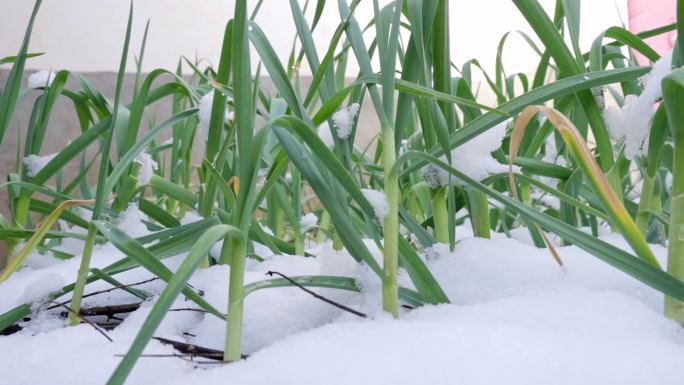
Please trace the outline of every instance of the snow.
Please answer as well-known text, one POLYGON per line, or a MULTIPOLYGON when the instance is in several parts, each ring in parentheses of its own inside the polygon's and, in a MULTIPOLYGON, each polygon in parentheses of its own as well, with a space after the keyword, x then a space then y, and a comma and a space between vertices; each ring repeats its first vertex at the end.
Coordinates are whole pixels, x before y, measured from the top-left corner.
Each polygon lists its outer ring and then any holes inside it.
MULTIPOLYGON (((540 190, 535 189, 530 195, 529 197, 545 206, 556 210, 560 210, 560 200, 556 197, 550 194, 540 190)), ((552 186, 557 186, 557 179, 547 178, 546 180, 542 180, 542 182, 552 186), (545 183, 549 181, 551 183, 545 183)), ((523 229, 526 231, 528 229, 523 229)))
POLYGON ((26 287, 22 296, 17 301, 16 305, 20 305, 26 303, 32 303, 45 297, 52 292, 61 289, 66 283, 60 275, 53 273, 42 276, 41 278, 29 283, 26 287))
POLYGON ((400 145, 398 155, 399 156, 403 155, 405 152, 409 150, 409 141, 406 139, 402 139, 400 145))
MULTIPOLYGON (((567 166, 568 162, 563 155, 559 154, 557 149, 554 135, 550 135, 545 142, 545 153, 541 160, 561 166, 567 166)), ((555 178, 540 176, 535 176, 533 177, 546 185, 554 188, 558 187, 559 180, 555 178)), ((555 202, 553 206, 559 204, 557 198, 546 195, 546 197, 554 200, 555 202)), ((543 194, 542 191, 535 188, 535 193, 538 197, 543 194)))
MULTIPOLYGON (((211 113, 213 101, 214 91, 210 91, 201 97, 199 104, 198 119, 198 131, 201 139, 206 142, 208 140, 210 119, 211 119, 211 113)), ((225 119, 228 121, 232 121, 234 118, 234 112, 226 110, 225 119)), ((232 100, 232 98, 228 97, 227 98, 228 101, 232 100)))
MULTIPOLYGON (((421 255, 453 304, 424 307, 413 310, 402 309, 399 321, 381 313, 380 280, 366 265, 356 263, 345 250, 335 251, 330 242, 314 245, 307 251, 315 257, 268 255, 263 262, 247 264, 246 284, 266 279, 269 269, 289 275, 335 275, 356 278, 362 293, 320 289, 314 291, 369 315, 364 320, 331 306, 293 287, 258 290, 245 299, 243 351, 251 358, 228 365, 206 365, 175 358, 140 357, 126 383, 151 385, 232 383, 239 384, 344 384, 348 383, 439 384, 661 384, 681 384, 681 363, 684 358, 684 335, 680 326, 662 316, 662 295, 572 245, 557 248, 567 267, 561 271, 547 250, 530 246, 522 230, 512 239, 495 232, 492 239, 472 238, 467 223, 456 231, 459 241, 452 252, 447 245, 436 244, 421 255)), ((154 303, 153 296, 108 334, 114 341, 110 342, 88 325, 69 327, 56 313, 34 305, 36 313, 21 332, 0 337, 0 359, 4 383, 19 385, 43 383, 71 385, 105 383, 136 335, 154 303)), ((13 308, 20 300, 41 300, 51 289, 74 280, 81 256, 42 267, 25 267, 0 285, 0 313, 13 308)), ((222 350, 226 324, 212 316, 192 311, 170 311, 154 335, 222 350)), ((230 266, 217 265, 196 272, 189 281, 213 306, 226 309, 230 266)), ((123 213, 117 226, 138 236, 147 232, 140 221, 145 218, 134 205, 123 213)), ((134 302, 137 298, 118 290, 84 299, 85 306, 134 302)), ((95 246, 92 267, 101 267, 125 257, 108 244, 95 246)), ((135 269, 115 276, 124 283, 134 283, 152 277, 144 269, 135 269)), ((172 354, 174 349, 151 340, 144 354, 172 354)), ((600 239, 628 250, 628 245, 616 234, 601 234, 600 239)), ((158 280, 139 287, 153 294, 160 293, 165 284, 158 280)), ((173 271, 181 264, 185 254, 162 261, 173 271)), ((364 241, 376 260, 383 257, 373 240, 364 241)), ((195 307, 180 295, 171 308, 195 307)), ((660 262, 666 261, 666 248, 651 246, 660 262)), ((112 286, 98 281, 86 287, 86 293, 112 286)), ((406 273, 400 269, 399 284, 411 287, 406 273)), ((187 214, 184 223, 198 219, 195 213, 187 214)))
POLYGON ((382 224, 389 211, 389 206, 386 197, 385 192, 371 189, 361 189, 364 196, 369 202, 373 208, 376 217, 382 224))
POLYGON ((27 156, 23 158, 23 163, 26 169, 26 175, 30 177, 34 177, 53 159, 58 155, 58 153, 54 153, 49 155, 43 156, 32 154, 27 156))
MULTIPOLYGON (((491 152, 499 148, 505 135, 509 120, 507 120, 493 127, 453 150, 451 154, 451 166, 473 179, 479 180, 491 174, 504 172, 508 172, 508 165, 501 164, 491 156, 491 152)), ((442 169, 434 165, 427 165, 420 170, 427 184, 432 188, 460 183, 459 179, 442 169)), ((447 162, 446 156, 441 156, 440 160, 447 162)), ((518 168, 514 166, 514 172, 519 172, 518 168)))
MULTIPOLYGON (((255 254, 261 257, 265 258, 273 256, 273 252, 267 247, 257 243, 253 241, 253 246, 255 254)), ((186 215, 180 220, 181 225, 185 225, 204 219, 193 211, 189 211, 184 214, 186 215)), ((218 260, 223 244, 223 240, 221 240, 212 247, 210 251, 210 256, 216 260, 218 260)), ((268 234, 273 235, 272 231, 269 228, 262 226, 262 230, 268 234)), ((248 259, 247 262, 248 265, 253 264, 255 261, 252 259, 248 259)))
MULTIPOLYGON (((36 269, 40 269, 48 267, 58 263, 62 260, 57 258, 50 252, 46 253, 47 254, 31 253, 29 255, 25 261, 25 265, 32 268, 36 269)), ((25 243, 23 243, 18 247, 23 247, 25 243)))
POLYGON ((611 106, 604 111, 604 117, 610 136, 618 143, 624 145, 624 154, 627 159, 632 159, 647 149, 650 126, 654 113, 654 105, 662 96, 661 81, 672 71, 672 50, 660 58, 653 66, 645 80, 646 84, 640 96, 626 95, 622 108, 611 106))
POLYGON ((562 165, 566 165, 567 163, 563 156, 559 155, 556 144, 555 137, 554 135, 550 135, 547 139, 545 143, 545 153, 542 160, 547 162, 562 165))
POLYGON ((120 215, 116 227, 124 231, 131 237, 135 238, 147 235, 150 233, 143 221, 148 219, 146 215, 141 212, 137 203, 131 203, 120 215))
MULTIPOLYGON (((451 184, 450 183, 450 175, 448 172, 437 166, 432 164, 429 164, 421 168, 421 173, 427 185, 431 188, 437 188, 451 184)), ((447 158, 443 156, 439 159, 446 162, 447 158)))
MULTIPOLYGON (((185 213, 185 215, 180 221, 181 225, 185 225, 193 223, 203 219, 203 218, 193 211, 189 211, 185 213)), ((209 255, 214 258, 218 259, 220 255, 221 249, 224 241, 220 241, 215 244, 211 249, 209 255)))
MULTIPOLYGON (((84 247, 85 241, 77 238, 70 237, 61 239, 60 245, 55 248, 56 250, 68 253, 74 255, 79 255, 84 247)), ((69 232, 85 236, 88 230, 77 226, 69 226, 69 224, 64 221, 60 220, 58 224, 61 231, 69 232)), ((79 207, 73 207, 72 211, 88 222, 91 218, 91 212, 79 207)), ((27 260, 27 266, 31 266, 28 262, 31 261, 31 254, 27 260)), ((43 255, 38 255, 43 262, 46 262, 43 255)), ((49 260, 51 261, 55 258, 51 258, 49 260)))
POLYGON ((346 140, 351 134, 352 129, 354 120, 358 114, 361 106, 357 103, 353 103, 348 107, 335 112, 332 116, 333 121, 337 130, 337 136, 342 140, 346 140))
MULTIPOLYGON (((333 321, 340 316, 340 311, 320 301, 313 301, 311 296, 295 288, 259 290, 249 295, 245 301, 243 340, 244 353, 251 354, 291 334, 311 329, 333 321), (279 321, 277 328, 274 323, 276 317, 279 321), (269 317, 264 317, 264 311, 268 311, 269 317), (303 317, 301 312, 308 315, 303 317)), ((272 256, 251 269, 244 278, 247 283, 260 281, 270 278, 264 274, 270 270, 277 271, 290 276, 319 274, 319 263, 314 259, 295 256, 272 256)), ((205 292, 205 299, 220 309, 225 309, 228 299, 228 283, 226 279, 230 271, 229 266, 216 266, 200 271, 191 281, 192 285, 205 292)), ((215 317, 205 317, 187 330, 192 334, 198 336, 190 338, 190 342, 203 346, 219 349, 224 349, 225 322, 215 317)), ((346 293, 334 293, 343 299, 354 294, 346 293)))
POLYGON ((591 89, 592 94, 598 106, 601 110, 604 110, 606 105, 605 100, 605 86, 601 87, 596 87, 591 89))
MULTIPOLYGON (((279 383, 335 384, 356 383, 411 384, 549 384, 641 384, 646 383, 677 384, 680 365, 671 356, 682 356, 681 337, 669 323, 631 299, 612 293, 603 293, 587 297, 587 292, 565 292, 538 295, 533 302, 518 298, 465 307, 441 306, 420 309, 399 322, 385 318, 373 321, 356 321, 332 324, 279 342, 243 362, 213 370, 200 371, 195 376, 197 383, 221 383, 227 378, 238 384, 271 384, 276 377, 279 383), (601 310, 636 313, 634 318, 622 320, 608 316, 601 310), (514 319, 507 323, 503 314, 507 314, 514 319), (644 325, 650 325, 654 330, 644 331, 644 325)), ((187 378, 173 378, 169 384, 187 383, 187 378)))
POLYGON ((201 98, 199 104, 198 118, 199 122, 198 125, 200 138, 204 141, 208 141, 209 127, 212 107, 214 92, 210 91, 201 98))
POLYGON ((301 217, 299 221, 301 232, 304 233, 313 228, 316 227, 316 226, 318 219, 314 212, 310 212, 301 217))
POLYGON ((491 156, 491 153, 501 146, 501 142, 504 138, 509 121, 504 121, 481 134, 452 151, 452 161, 453 167, 464 173, 468 176, 474 179, 479 180, 493 173, 508 172, 508 166, 500 163, 491 156))
POLYGON ((150 180, 155 171, 158 170, 158 164, 152 157, 150 153, 146 152, 142 152, 135 158, 134 162, 139 165, 139 169, 137 177, 137 185, 139 186, 147 184, 150 180))
POLYGON ((36 72, 32 74, 28 77, 28 88, 33 89, 33 88, 48 87, 51 85, 56 75, 56 72, 49 70, 42 70, 36 72))
MULTIPOLYGON (((29 254, 24 267, 15 273, 7 280, 0 283, 0 315, 23 303, 38 304, 52 292, 74 282, 80 263, 84 241, 76 239, 70 239, 69 243, 65 242, 55 249, 76 255, 76 257, 65 260, 57 259, 50 253, 42 254, 35 250, 29 254)), ((116 224, 117 228, 124 231, 131 237, 138 237, 148 235, 149 231, 142 221, 147 219, 146 215, 141 212, 136 204, 131 204, 119 217, 116 224)), ((125 256, 111 244, 97 244, 94 249, 90 268, 102 268, 125 256)), ((125 279, 131 277, 132 281, 150 278, 150 274, 140 269, 120 274, 116 279, 125 279)), ((88 290, 96 290, 112 287, 102 281, 88 286, 88 290)), ((60 223, 60 228, 65 231, 84 234, 87 230, 76 227, 66 229, 64 223, 60 223)), ((174 261, 184 255, 164 260, 165 264, 174 261)), ((126 297, 131 295, 124 292, 118 292, 126 297)), ((80 216, 87 216, 88 212, 83 211, 80 216)))
POLYGON ((327 121, 324 121, 318 128, 318 134, 320 139, 326 144, 328 148, 330 148, 334 147, 334 142, 330 128, 330 127, 327 121))
MULTIPOLYGON (((337 131, 337 137, 341 140, 347 140, 351 134, 354 120, 358 114, 360 107, 359 103, 352 103, 349 107, 338 110, 332 115, 332 119, 337 131)), ((331 149, 334 145, 333 134, 328 122, 325 121, 319 125, 317 131, 320 139, 331 149)))

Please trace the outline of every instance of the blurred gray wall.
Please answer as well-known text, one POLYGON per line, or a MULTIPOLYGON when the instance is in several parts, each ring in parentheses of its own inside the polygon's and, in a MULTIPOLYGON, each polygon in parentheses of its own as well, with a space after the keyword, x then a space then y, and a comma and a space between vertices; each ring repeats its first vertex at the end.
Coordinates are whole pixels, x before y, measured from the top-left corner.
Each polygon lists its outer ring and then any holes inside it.
MULTIPOLYGON (((5 182, 9 173, 13 173, 17 168, 16 156, 18 147, 21 143, 23 153, 24 138, 29 119, 36 99, 42 92, 37 90, 28 93, 20 100, 13 115, 12 121, 0 147, 0 184, 5 182)), ((40 155, 47 155, 58 152, 72 140, 76 139, 81 133, 73 105, 67 97, 60 97, 56 103, 50 117, 44 142, 40 155)), ((379 124, 369 100, 365 100, 357 130, 357 144, 367 144, 379 133, 379 124)), ((94 72, 81 74, 107 98, 113 99, 116 82, 116 74, 111 72, 94 72)), ((171 115, 170 97, 149 106, 147 118, 162 121, 171 115)), ((130 103, 135 76, 132 74, 126 74, 122 90, 122 103, 130 103)), ((0 213, 11 221, 7 191, 0 189, 0 213)), ((75 159, 65 168, 64 173, 67 182, 77 175, 79 167, 79 159, 75 159)), ((194 151, 196 162, 200 162, 204 147, 196 139, 194 151)), ((80 86, 72 77, 67 84, 67 89, 80 90, 80 86)), ((9 70, 0 70, 0 84, 5 85, 9 70)), ((96 165, 88 175, 91 185, 96 182, 96 165)), ((4 242, 0 242, 0 267, 6 253, 4 242)), ((88 152, 88 159, 91 159, 95 152, 96 144, 92 144, 88 152)), ((311 78, 303 78, 302 87, 306 89, 311 78)), ((262 81, 267 89, 273 89, 266 77, 262 81)), ((27 70, 21 86, 26 88, 26 79, 31 72, 27 70)), ((54 180, 50 180, 48 184, 54 186, 54 180)), ((146 131, 142 128, 141 135, 146 131)))

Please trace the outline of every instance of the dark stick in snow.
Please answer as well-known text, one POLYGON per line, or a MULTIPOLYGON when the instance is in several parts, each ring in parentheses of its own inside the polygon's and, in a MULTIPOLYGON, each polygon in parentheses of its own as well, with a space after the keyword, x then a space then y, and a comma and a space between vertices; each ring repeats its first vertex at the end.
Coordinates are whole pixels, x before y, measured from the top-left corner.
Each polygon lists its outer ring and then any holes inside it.
MULTIPOLYGON (((135 283, 115 286, 111 288, 98 291, 86 294, 81 297, 85 298, 104 293, 110 292, 115 290, 128 288, 140 285, 160 279, 155 277, 150 279, 135 283)), ((59 303, 56 303, 52 306, 47 308, 47 310, 51 310, 58 307, 68 304, 72 300, 70 300, 59 303)))
MULTIPOLYGON (((182 342, 167 339, 159 337, 154 337, 152 338, 166 345, 171 345, 175 349, 180 352, 185 356, 193 356, 206 358, 216 360, 223 361, 224 352, 220 350, 202 347, 193 344, 189 344, 182 342)), ((243 354, 241 358, 246 358, 249 356, 243 354)))
MULTIPOLYGON (((78 314, 78 317, 83 321, 91 326, 102 335, 111 342, 113 342, 113 339, 106 334, 102 329, 95 324, 93 323, 81 314, 78 314)), ((63 307, 69 312, 74 312, 72 309, 65 305, 60 305, 63 307)))
POLYGON ((331 300, 320 295, 304 287, 285 275, 281 273, 273 271, 269 271, 265 274, 269 276, 277 275, 283 278, 295 286, 304 291, 310 294, 314 297, 343 310, 362 318, 369 318, 366 314, 331 300))

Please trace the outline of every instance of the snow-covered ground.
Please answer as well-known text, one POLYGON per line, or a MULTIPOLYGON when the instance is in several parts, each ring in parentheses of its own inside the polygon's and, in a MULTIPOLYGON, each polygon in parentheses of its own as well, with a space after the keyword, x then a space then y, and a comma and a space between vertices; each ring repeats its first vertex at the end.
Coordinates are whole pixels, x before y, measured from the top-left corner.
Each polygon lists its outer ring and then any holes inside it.
MULTIPOLYGON (((271 269, 288 275, 338 275, 358 278, 362 293, 312 289, 371 316, 363 320, 318 300, 296 288, 263 289, 248 296, 245 303, 244 352, 252 355, 249 359, 228 365, 193 363, 171 357, 140 357, 127 383, 132 384, 370 384, 681 384, 684 358, 684 334, 678 325, 662 316, 662 295, 572 246, 558 248, 567 268, 561 271, 547 251, 531 247, 520 231, 513 240, 498 234, 491 240, 471 238, 466 228, 459 228, 460 241, 452 253, 442 244, 424 252, 424 257, 453 304, 404 310, 398 321, 381 314, 380 283, 370 270, 353 262, 346 252, 335 252, 329 244, 309 245, 314 258, 267 255, 264 263, 249 262, 246 283, 270 278, 264 274, 271 269)), ((54 313, 39 310, 21 332, 0 338, 0 366, 3 384, 103 384, 127 350, 154 302, 150 300, 109 333, 112 343, 88 325, 69 327, 54 313)), ((25 268, 0 285, 0 313, 74 280, 79 259, 60 261, 47 256, 33 256, 25 268)), ((225 323, 212 316, 190 311, 171 311, 154 335, 220 350, 224 345, 225 323)), ((214 266, 197 272, 189 282, 220 310, 227 306, 228 266, 214 266)), ((135 302, 136 297, 119 290, 85 299, 85 306, 135 302)), ((124 256, 110 245, 100 247, 92 259, 94 267, 103 267, 124 256)), ((132 284, 152 276, 140 268, 116 276, 120 281, 132 284)), ((130 211, 121 226, 136 236, 144 233, 144 227, 136 225, 137 212, 130 211)), ((152 340, 144 354, 172 354, 174 349, 152 340)), ((164 288, 158 280, 139 287, 156 294, 164 288)), ((618 236, 606 234, 601 238, 624 248, 626 245, 618 236)), ((100 281, 86 287, 86 293, 111 287, 100 281)), ((163 261, 172 269, 181 263, 183 255, 163 261)), ((195 307, 181 297, 172 308, 195 307)), ((654 245, 655 254, 664 261, 666 250, 654 245)), ((63 247, 78 250, 78 240, 63 247)), ((375 255, 379 251, 369 242, 375 255)))

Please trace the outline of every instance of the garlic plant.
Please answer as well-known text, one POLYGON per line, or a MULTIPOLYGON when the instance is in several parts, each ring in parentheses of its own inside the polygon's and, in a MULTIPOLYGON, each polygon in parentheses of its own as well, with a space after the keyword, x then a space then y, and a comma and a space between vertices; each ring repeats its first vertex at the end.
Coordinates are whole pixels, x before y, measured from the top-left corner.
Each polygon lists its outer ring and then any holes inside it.
MULTIPOLYGON (((218 68, 206 67, 182 58, 175 70, 157 69, 144 76, 138 69, 132 100, 123 100, 121 92, 131 40, 131 12, 126 32, 114 100, 107 100, 84 76, 65 70, 33 74, 25 91, 20 86, 30 52, 30 35, 41 1, 37 0, 19 55, 1 60, 13 65, 0 97, 0 144, 9 131, 18 98, 38 95, 22 148, 12 149, 22 161, 1 186, 10 198, 12 218, 0 220, 0 239, 7 239, 10 255, 0 280, 11 279, 30 251, 52 252, 69 234, 52 226, 60 220, 86 232, 82 255, 59 254, 63 258, 81 258, 73 282, 44 300, 71 296, 72 324, 77 323, 82 298, 89 284, 134 268, 145 268, 167 283, 137 337, 108 383, 122 384, 173 302, 181 293, 210 316, 226 321, 225 361, 240 360, 243 299, 255 290, 292 284, 281 277, 244 285, 245 258, 255 257, 253 244, 262 244, 276 253, 306 256, 306 243, 332 241, 336 250, 346 249, 356 262, 367 266, 382 284, 383 311, 400 318, 403 304, 412 307, 450 302, 419 253, 436 243, 456 244, 456 227, 468 220, 479 238, 524 227, 538 247, 552 246, 547 233, 567 244, 572 244, 667 295, 666 314, 684 324, 684 263, 682 257, 683 131, 681 110, 683 79, 679 46, 663 58, 643 41, 648 37, 683 27, 673 24, 635 35, 621 27, 612 27, 597 37, 588 53, 579 47, 579 2, 557 1, 554 15, 548 15, 536 0, 512 0, 538 38, 526 37, 539 61, 533 77, 523 73, 508 74, 500 54, 507 37, 502 37, 494 75, 490 76, 476 60, 456 64, 451 57, 449 8, 457 5, 446 0, 413 0, 373 1, 374 18, 358 21, 354 14, 360 0, 289 2, 297 33, 289 61, 283 63, 259 25, 259 6, 252 9, 246 0, 236 0, 234 18, 227 20, 218 68), (71 100, 83 132, 57 154, 47 155, 42 149, 55 99, 71 100), (187 283, 195 270, 217 264, 229 264, 229 304, 217 310, 187 283), (132 203, 148 216, 149 236, 134 238, 112 225, 132 203), (312 42, 324 8, 335 8, 340 20, 322 57, 312 42), (90 265, 93 248, 109 242, 128 257, 95 272, 90 265), (357 142, 357 132, 367 124, 358 112, 372 109, 381 128, 371 150, 357 142), (620 250, 597 237, 600 225, 608 225, 626 239, 632 251, 620 250), (160 100, 172 104, 172 115, 150 124, 142 119, 151 104, 160 100), (667 270, 663 270, 646 242, 668 242, 667 270), (178 271, 170 271, 160 260, 188 252, 178 271), (76 177, 66 178, 58 171, 75 158, 81 161, 76 177), (314 76, 308 89, 301 89, 299 67, 308 66, 314 76), (495 106, 483 102, 477 91, 486 86, 498 99, 495 106), (653 67, 636 65, 629 50, 637 51, 654 63, 653 67), (383 261, 376 261, 366 244, 369 239, 382 249, 383 261), (350 80, 347 64, 354 61, 361 71, 350 80), (202 148, 203 161, 193 163, 192 148, 202 148), (263 87, 261 75, 270 77, 274 90, 263 87), (411 287, 400 287, 399 274, 404 274, 411 287), (261 62, 256 69, 250 65, 253 51, 261 62), (223 242, 219 254, 209 252, 217 242, 223 242), (90 186, 87 176, 97 173, 97 183, 90 186), (635 171, 643 182, 639 187, 631 176, 635 171), (472 74, 482 72, 482 85, 472 74), (159 139, 170 132, 169 142, 159 139), (541 111, 547 119, 534 118, 541 111)), ((351 277, 292 277, 303 286, 359 290, 351 277)), ((0 330, 32 313, 28 302, 0 316, 0 330)))

